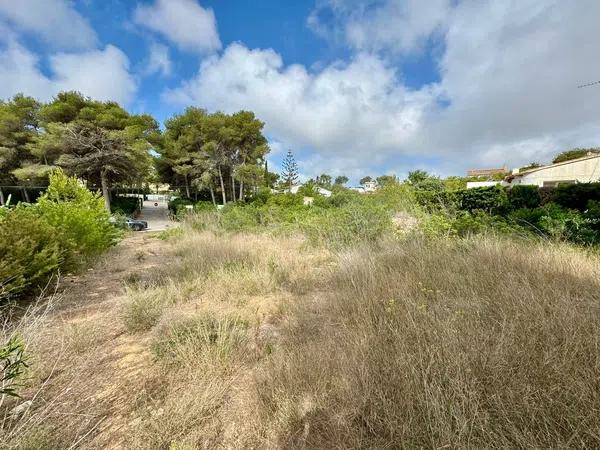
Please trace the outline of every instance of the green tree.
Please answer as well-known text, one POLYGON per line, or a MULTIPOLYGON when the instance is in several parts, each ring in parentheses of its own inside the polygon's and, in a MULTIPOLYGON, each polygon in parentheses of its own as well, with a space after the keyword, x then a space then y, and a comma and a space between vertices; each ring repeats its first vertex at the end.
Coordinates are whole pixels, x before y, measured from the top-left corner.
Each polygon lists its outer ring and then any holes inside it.
POLYGON ((556 156, 552 162, 557 163, 563 162, 583 157, 591 153, 600 153, 600 148, 576 148, 571 150, 565 151, 556 156))
POLYGON ((327 174, 320 174, 322 175, 316 177, 316 184, 321 187, 326 189, 330 189, 332 185, 332 176, 327 174))
POLYGON ((262 183, 264 173, 262 167, 265 155, 269 152, 266 139, 262 134, 263 123, 257 119, 252 112, 243 111, 230 115, 219 113, 209 114, 199 108, 188 108, 183 114, 175 116, 166 121, 166 128, 160 148, 161 156, 157 163, 157 170, 166 182, 185 185, 187 197, 191 196, 191 188, 210 191, 211 199, 215 200, 215 191, 220 190, 223 204, 244 198, 245 189, 249 188, 253 189, 262 183))
POLYGON ((384 186, 396 184, 399 182, 398 178, 394 175, 384 175, 376 178, 377 181, 380 186, 384 186))
POLYGON ((342 175, 336 177, 335 180, 334 184, 337 185, 342 186, 346 184, 349 180, 350 179, 346 176, 342 175))
POLYGON ((371 176, 366 176, 362 178, 361 177, 360 182, 359 180, 360 185, 364 185, 365 183, 373 181, 373 180, 371 176))
MULTIPOLYGON (((29 145, 35 137, 38 131, 38 121, 37 117, 40 104, 32 98, 19 94, 8 101, 0 101, 0 184, 29 184, 36 171, 32 170, 28 173, 18 172, 22 167, 34 164, 38 161, 29 152, 29 145)), ((0 204, 4 204, 4 195, 0 188, 0 204)), ((28 201, 27 191, 23 189, 26 201, 28 201)))
POLYGON ((282 171, 280 179, 284 187, 289 190, 298 181, 299 175, 298 167, 291 150, 288 150, 285 158, 282 163, 282 171))

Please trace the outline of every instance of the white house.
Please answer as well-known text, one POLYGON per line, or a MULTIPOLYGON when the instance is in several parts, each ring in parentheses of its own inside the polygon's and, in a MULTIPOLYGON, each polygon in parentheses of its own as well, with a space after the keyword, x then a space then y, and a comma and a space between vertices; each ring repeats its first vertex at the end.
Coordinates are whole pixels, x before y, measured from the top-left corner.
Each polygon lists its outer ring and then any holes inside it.
POLYGON ((530 169, 519 173, 514 173, 505 179, 511 186, 518 185, 535 185, 541 187, 554 187, 560 184, 567 183, 583 183, 600 182, 600 154, 595 153, 591 153, 583 157, 563 162, 530 169))
MULTIPOLYGON (((325 197, 329 197, 332 195, 332 191, 325 189, 321 187, 316 187, 317 192, 325 197)), ((299 185, 295 185, 290 188, 290 192, 294 194, 298 193, 299 189, 304 185, 300 184, 299 185)))
POLYGON ((375 192, 379 187, 379 186, 378 182, 374 180, 375 181, 369 181, 365 182, 360 186, 356 187, 352 187, 349 189, 362 193, 375 192))

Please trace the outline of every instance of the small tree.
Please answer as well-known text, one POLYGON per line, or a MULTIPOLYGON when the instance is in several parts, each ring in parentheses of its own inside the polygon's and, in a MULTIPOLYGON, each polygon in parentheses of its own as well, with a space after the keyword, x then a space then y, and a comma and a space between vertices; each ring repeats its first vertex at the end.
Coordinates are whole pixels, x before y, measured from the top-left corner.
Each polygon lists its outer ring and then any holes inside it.
POLYGON ((335 185, 339 185, 342 186, 346 184, 349 180, 350 179, 346 176, 342 175, 341 176, 337 176, 335 179, 335 185))
POLYGON ((361 184, 359 185, 364 185, 365 183, 373 181, 372 177, 370 176, 366 176, 362 178, 361 178, 359 183, 361 184))
POLYGON ((282 169, 281 179, 284 186, 289 190, 298 180, 299 174, 298 167, 291 150, 288 151, 285 158, 282 163, 282 169))

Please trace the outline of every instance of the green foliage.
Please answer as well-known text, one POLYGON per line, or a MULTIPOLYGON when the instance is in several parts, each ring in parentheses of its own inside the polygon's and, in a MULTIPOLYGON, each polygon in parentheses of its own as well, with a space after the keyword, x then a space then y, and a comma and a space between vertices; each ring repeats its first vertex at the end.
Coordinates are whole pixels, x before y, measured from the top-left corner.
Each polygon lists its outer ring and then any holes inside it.
POLYGON ((364 185, 365 183, 373 181, 373 178, 370 176, 366 176, 362 178, 361 178, 359 182, 360 185, 364 185))
POLYGON ((540 206, 541 202, 541 196, 539 192, 539 188, 537 186, 521 185, 517 185, 509 189, 507 193, 511 208, 515 209, 528 208, 536 208, 540 206))
POLYGON ((461 209, 467 211, 472 212, 478 210, 485 211, 492 214, 500 214, 506 211, 509 205, 508 196, 505 188, 497 185, 497 186, 468 189, 457 192, 457 198, 461 209))
POLYGON ((97 255, 116 242, 119 232, 110 223, 108 214, 104 208, 102 199, 81 186, 76 178, 69 178, 59 171, 51 174, 49 188, 36 204, 29 206, 19 206, 0 218, 0 235, 11 237, 0 241, 0 252, 3 256, 0 262, 0 301, 16 296, 24 292, 43 286, 53 274, 61 268, 75 266, 82 258, 97 255))
POLYGON ((115 243, 119 234, 109 221, 109 215, 104 206, 103 199, 97 194, 91 192, 81 185, 75 177, 68 177, 59 171, 55 171, 50 177, 50 184, 48 190, 38 201, 35 207, 46 223, 53 227, 63 252, 65 263, 70 264, 76 263, 80 257, 94 256, 99 254, 115 243))
POLYGON ((27 290, 43 286, 51 275, 56 272, 63 262, 64 258, 62 247, 56 237, 55 230, 39 213, 34 207, 18 206, 0 220, 0 235, 7 238, 0 239, 0 253, 2 257, 0 261, 0 303, 27 290))
POLYGON ((392 231, 391 215, 384 207, 377 205, 372 202, 352 202, 339 208, 332 208, 323 210, 318 214, 310 215, 301 223, 301 228, 313 243, 323 245, 336 250, 360 242, 375 242, 392 231))
POLYGON ((341 175, 342 176, 337 176, 335 179, 334 184, 337 185, 343 186, 344 185, 349 181, 349 178, 347 176, 341 175))
POLYGON ((550 197, 551 201, 565 208, 575 209, 581 212, 585 211, 590 201, 600 201, 600 183, 587 183, 585 184, 579 184, 561 185, 553 190, 550 197))
POLYGON ((16 389, 18 386, 18 380, 28 366, 24 355, 25 349, 25 345, 23 341, 20 337, 15 335, 10 338, 4 345, 0 347, 0 398, 7 396, 19 396, 16 389))
POLYGON ((137 197, 114 196, 112 200, 111 205, 112 212, 115 214, 121 214, 127 216, 133 216, 141 210, 141 199, 137 197))
POLYGON ((280 177, 280 181, 284 187, 288 189, 295 184, 298 180, 299 172, 298 167, 291 150, 288 150, 286 156, 282 162, 282 172, 280 177))
POLYGON ((394 175, 383 175, 376 178, 377 182, 381 187, 386 186, 398 184, 399 182, 398 178, 394 175))
POLYGON ((556 156, 552 162, 554 163, 558 163, 567 161, 583 157, 591 153, 600 153, 600 149, 596 148, 576 148, 571 150, 565 151, 556 156))

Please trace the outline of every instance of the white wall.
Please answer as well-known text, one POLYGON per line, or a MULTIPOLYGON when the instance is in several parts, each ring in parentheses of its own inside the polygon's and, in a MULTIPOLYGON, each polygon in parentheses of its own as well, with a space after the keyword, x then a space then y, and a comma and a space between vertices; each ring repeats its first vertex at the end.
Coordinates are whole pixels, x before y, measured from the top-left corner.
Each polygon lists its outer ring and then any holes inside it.
POLYGON ((537 185, 541 187, 547 182, 575 181, 579 183, 600 182, 600 157, 595 157, 573 162, 549 166, 515 178, 511 184, 537 185))
POLYGON ((467 189, 485 187, 489 187, 504 183, 501 181, 476 181, 474 182, 467 182, 467 186, 466 184, 467 189))

